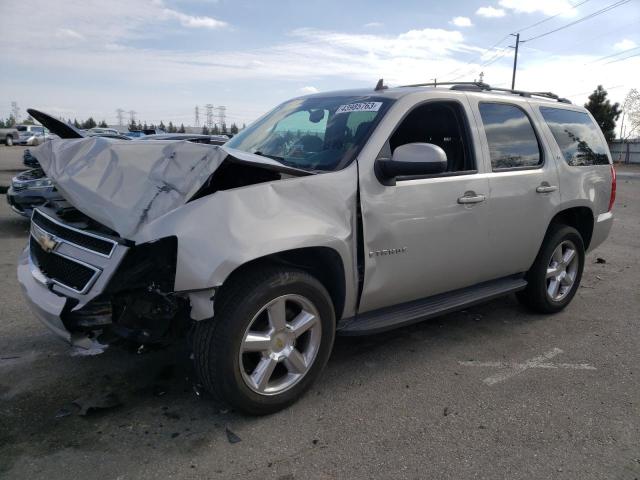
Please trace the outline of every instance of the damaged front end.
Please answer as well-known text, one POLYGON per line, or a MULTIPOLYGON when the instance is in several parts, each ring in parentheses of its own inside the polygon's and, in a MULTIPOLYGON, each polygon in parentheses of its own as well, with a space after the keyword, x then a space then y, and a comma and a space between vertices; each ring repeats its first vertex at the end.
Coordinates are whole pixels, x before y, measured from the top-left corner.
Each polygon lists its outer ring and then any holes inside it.
POLYGON ((177 238, 173 236, 137 245, 121 238, 114 232, 100 225, 63 201, 52 205, 38 208, 33 213, 29 243, 20 260, 18 271, 18 277, 33 312, 54 332, 77 347, 92 348, 123 340, 143 344, 168 342, 184 333, 189 327, 188 300, 173 293, 176 264, 177 238))

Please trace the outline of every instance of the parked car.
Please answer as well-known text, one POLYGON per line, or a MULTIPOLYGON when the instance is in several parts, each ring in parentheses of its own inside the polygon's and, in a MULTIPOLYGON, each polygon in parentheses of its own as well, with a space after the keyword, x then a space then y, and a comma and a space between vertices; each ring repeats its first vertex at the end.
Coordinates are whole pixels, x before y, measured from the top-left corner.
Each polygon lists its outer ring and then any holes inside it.
POLYGON ((8 146, 11 146, 18 142, 19 134, 18 130, 14 126, 9 128, 0 128, 0 141, 4 143, 8 146))
POLYGON ((91 135, 96 135, 109 134, 118 135, 121 133, 116 129, 110 128, 96 127, 95 127, 90 129, 86 130, 87 133, 91 135))
POLYGON ((115 337, 140 344, 165 343, 188 333, 200 382, 219 400, 251 414, 267 414, 290 405, 314 383, 328 360, 336 334, 357 335, 382 332, 514 292, 524 305, 541 313, 557 313, 571 302, 580 283, 586 251, 598 247, 608 236, 613 219, 616 179, 605 138, 589 112, 553 95, 494 89, 482 83, 386 88, 379 82, 377 88, 314 94, 283 103, 222 146, 177 142, 112 142, 99 138, 85 139, 86 147, 67 149, 61 141, 42 151, 40 162, 68 203, 35 208, 31 225, 31 237, 18 265, 18 277, 33 313, 61 337, 76 345, 100 345, 115 337))
POLYGON ((24 150, 23 155, 23 164, 27 167, 31 169, 40 167, 36 157, 32 154, 30 148, 29 150, 28 148, 24 150))
POLYGON ((144 132, 143 132, 139 130, 130 130, 124 135, 126 135, 133 139, 137 139, 145 136, 144 132))
POLYGON ((225 143, 230 139, 223 135, 206 135, 198 134, 176 133, 171 134, 151 134, 140 138, 140 140, 148 141, 149 140, 155 140, 176 141, 180 140, 213 145, 221 145, 225 143))
POLYGON ((43 205, 50 200, 60 199, 60 195, 51 181, 40 168, 35 168, 21 173, 12 178, 11 184, 6 194, 6 199, 12 210, 20 215, 27 217, 31 217, 34 208, 38 206, 43 205))
POLYGON ((17 125, 16 128, 19 133, 19 137, 16 143, 22 145, 26 145, 35 146, 40 144, 44 142, 45 138, 45 127, 38 125, 17 125))

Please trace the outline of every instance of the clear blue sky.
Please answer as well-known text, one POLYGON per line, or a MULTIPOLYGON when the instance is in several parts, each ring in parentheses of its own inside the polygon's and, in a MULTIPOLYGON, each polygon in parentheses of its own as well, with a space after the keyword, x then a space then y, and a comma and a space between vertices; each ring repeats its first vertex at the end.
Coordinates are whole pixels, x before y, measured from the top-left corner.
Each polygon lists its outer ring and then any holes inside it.
MULTIPOLYGON (((521 30, 525 40, 567 24, 616 2, 612 0, 517 0, 460 1, 353 1, 147 0, 34 0, 0 3, 0 28, 3 46, 0 50, 0 116, 7 117, 11 101, 17 101, 23 112, 29 106, 67 117, 104 119, 115 124, 117 108, 136 111, 139 121, 193 123, 195 105, 227 105, 228 122, 249 122, 282 100, 308 92, 374 85, 381 76, 390 85, 431 80, 475 80, 481 71, 489 84, 510 86, 513 38, 507 34, 521 30)), ((632 1, 571 27, 521 45, 517 87, 534 90, 550 90, 581 103, 599 82, 609 89, 612 98, 621 102, 630 88, 640 86, 640 55, 640 31, 640 0, 632 1)))

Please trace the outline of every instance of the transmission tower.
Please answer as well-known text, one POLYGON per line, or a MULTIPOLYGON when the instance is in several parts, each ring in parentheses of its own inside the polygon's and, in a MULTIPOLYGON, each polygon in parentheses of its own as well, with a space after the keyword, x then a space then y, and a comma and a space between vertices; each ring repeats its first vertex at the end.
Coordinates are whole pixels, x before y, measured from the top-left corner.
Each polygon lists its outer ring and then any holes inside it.
POLYGON ((120 108, 119 107, 116 111, 117 115, 118 123, 119 126, 123 126, 124 118, 124 113, 125 113, 124 109, 120 108))
POLYGON ((226 131, 226 106, 219 106, 215 109, 217 110, 218 119, 218 123, 221 131, 226 131))
POLYGON ((129 111, 128 111, 130 118, 130 124, 134 124, 135 122, 135 116, 137 112, 132 110, 131 110, 129 111))
POLYGON ((13 118, 16 123, 19 122, 19 118, 20 110, 16 101, 12 101, 11 104, 11 110, 13 118))
POLYGON ((213 110, 214 106, 211 104, 207 104, 206 106, 205 104, 206 114, 206 126, 210 129, 212 129, 214 125, 213 118, 213 110))
POLYGON ((194 126, 199 128, 200 124, 199 107, 197 106, 195 106, 195 119, 194 126))

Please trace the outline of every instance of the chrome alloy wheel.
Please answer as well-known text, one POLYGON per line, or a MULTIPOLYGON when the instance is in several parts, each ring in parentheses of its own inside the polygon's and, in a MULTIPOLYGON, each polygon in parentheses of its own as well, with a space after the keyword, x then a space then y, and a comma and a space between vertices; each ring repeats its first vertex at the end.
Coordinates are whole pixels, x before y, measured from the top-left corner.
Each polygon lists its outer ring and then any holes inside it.
POLYGON ((251 321, 245 332, 239 352, 241 374, 246 385, 255 392, 262 395, 277 395, 289 389, 302 380, 313 364, 319 349, 322 335, 319 313, 311 301, 301 295, 289 294, 276 298, 261 308, 251 321))
POLYGON ((557 302, 563 300, 571 290, 575 282, 579 264, 576 246, 570 240, 565 240, 557 246, 552 255, 546 272, 547 294, 550 299, 557 302))

